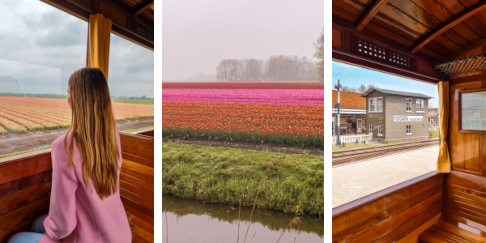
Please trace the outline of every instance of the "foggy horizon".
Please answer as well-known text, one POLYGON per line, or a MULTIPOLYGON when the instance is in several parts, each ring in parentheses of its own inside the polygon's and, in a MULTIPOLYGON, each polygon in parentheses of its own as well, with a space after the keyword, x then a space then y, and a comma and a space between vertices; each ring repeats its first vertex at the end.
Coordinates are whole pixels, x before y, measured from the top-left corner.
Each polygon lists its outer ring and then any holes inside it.
POLYGON ((222 1, 214 0, 201 2, 193 0, 185 0, 179 1, 167 0, 162 2, 163 8, 162 33, 163 81, 183 81, 197 75, 209 78, 213 76, 214 80, 199 80, 203 81, 216 81, 216 68, 223 59, 240 59, 253 58, 259 60, 266 60, 272 56, 296 56, 300 59, 305 56, 310 61, 317 61, 313 56, 315 51, 314 45, 323 29, 324 24, 323 1, 303 1, 295 2, 274 0, 263 2, 253 0, 247 1, 222 1))

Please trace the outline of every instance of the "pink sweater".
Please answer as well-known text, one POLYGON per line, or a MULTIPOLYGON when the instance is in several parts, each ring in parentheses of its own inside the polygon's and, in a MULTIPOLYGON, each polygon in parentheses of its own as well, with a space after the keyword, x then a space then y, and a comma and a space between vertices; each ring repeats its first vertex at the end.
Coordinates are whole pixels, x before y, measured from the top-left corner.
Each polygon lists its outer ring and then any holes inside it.
MULTIPOLYGON (((132 239, 131 231, 125 210, 121 201, 119 191, 109 197, 101 200, 95 190, 88 191, 83 179, 81 155, 75 143, 73 160, 76 166, 76 168, 70 166, 64 145, 64 135, 55 140, 52 145, 51 151, 53 172, 52 177, 52 186, 49 215, 43 223, 46 230, 46 235, 41 239, 39 243, 53 243, 58 242, 71 243, 129 243, 132 239)), ((121 148, 119 137, 117 133, 117 139, 118 147, 121 148)), ((119 166, 121 167, 122 161, 120 148, 120 153, 119 166)))

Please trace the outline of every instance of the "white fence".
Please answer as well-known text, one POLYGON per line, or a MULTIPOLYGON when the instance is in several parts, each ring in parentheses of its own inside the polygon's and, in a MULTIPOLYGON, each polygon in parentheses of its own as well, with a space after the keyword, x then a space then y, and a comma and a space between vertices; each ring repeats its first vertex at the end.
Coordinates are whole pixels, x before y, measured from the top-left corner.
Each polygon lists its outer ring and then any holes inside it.
MULTIPOLYGON (((358 142, 359 143, 363 143, 364 141, 368 141, 372 140, 372 134, 367 134, 365 135, 341 135, 340 138, 341 144, 344 143, 354 143, 358 142)), ((337 140, 337 136, 333 136, 333 144, 336 144, 337 140)))

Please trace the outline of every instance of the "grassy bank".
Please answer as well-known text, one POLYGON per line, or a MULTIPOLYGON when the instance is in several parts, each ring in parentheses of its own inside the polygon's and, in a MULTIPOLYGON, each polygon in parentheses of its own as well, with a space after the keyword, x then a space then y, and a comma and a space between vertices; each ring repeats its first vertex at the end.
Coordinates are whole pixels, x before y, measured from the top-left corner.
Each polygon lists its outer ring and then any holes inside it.
POLYGON ((260 183, 265 172, 265 177, 256 204, 261 207, 299 214, 323 214, 324 197, 323 186, 324 168, 323 157, 311 155, 289 155, 280 153, 264 152, 217 147, 210 147, 195 145, 184 145, 167 142, 162 145, 163 151, 163 194, 170 194, 185 198, 235 205, 240 201, 242 206, 252 206, 260 183), (269 161, 273 161, 274 168, 270 171, 266 171, 269 161))
POLYGON ((181 138, 204 139, 220 141, 228 141, 235 142, 240 141, 244 142, 261 143, 283 144, 303 146, 324 147, 324 140, 319 137, 308 137, 288 135, 275 134, 269 135, 258 133, 244 133, 228 132, 208 131, 204 131, 188 129, 182 129, 162 128, 162 133, 164 138, 181 138))

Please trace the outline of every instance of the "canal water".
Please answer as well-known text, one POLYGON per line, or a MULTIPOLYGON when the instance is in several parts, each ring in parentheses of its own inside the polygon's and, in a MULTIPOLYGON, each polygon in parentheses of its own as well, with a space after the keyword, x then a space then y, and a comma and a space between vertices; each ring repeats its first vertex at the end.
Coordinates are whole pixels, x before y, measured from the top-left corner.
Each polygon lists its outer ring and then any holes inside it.
MULTIPOLYGON (((235 207, 214 203, 206 203, 199 201, 182 199, 168 195, 164 195, 162 205, 163 215, 163 243, 176 243, 180 242, 203 243, 209 242, 214 243, 219 242, 223 243, 232 242, 237 242, 238 232, 238 223, 239 211, 237 206, 235 207)), ((285 231, 279 243, 301 243, 319 243, 323 242, 324 229, 324 218, 313 215, 307 215, 299 216, 301 223, 299 229, 285 229, 289 223, 296 215, 273 210, 261 209, 255 208, 252 218, 252 222, 245 242, 249 242, 254 235, 252 243, 272 243, 277 241, 281 234, 285 231)), ((241 207, 241 217, 239 233, 239 242, 243 243, 248 226, 252 207, 241 207)))

